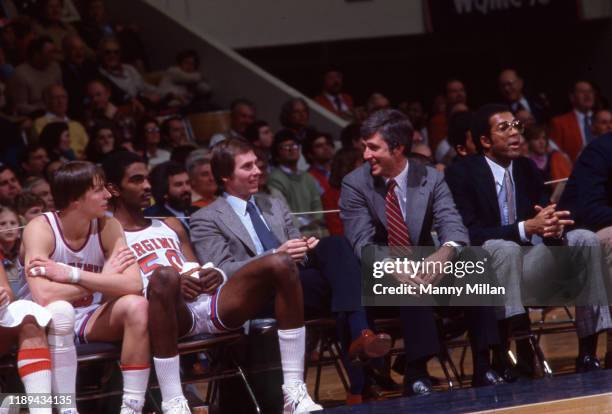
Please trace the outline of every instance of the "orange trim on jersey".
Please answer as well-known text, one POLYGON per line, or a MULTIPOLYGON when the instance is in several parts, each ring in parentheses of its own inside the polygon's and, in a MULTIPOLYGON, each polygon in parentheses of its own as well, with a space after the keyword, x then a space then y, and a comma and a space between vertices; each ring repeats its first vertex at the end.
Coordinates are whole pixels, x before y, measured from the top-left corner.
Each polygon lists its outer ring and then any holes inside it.
POLYGON ((144 370, 150 368, 150 364, 142 365, 135 365, 137 364, 129 365, 124 365, 122 363, 120 367, 122 371, 144 370))
POLYGON ((18 368, 18 372, 20 377, 22 378, 26 376, 37 372, 51 370, 51 360, 41 361, 29 364, 23 366, 18 368))
POLYGON ((29 359, 51 359, 49 348, 30 348, 28 349, 22 349, 18 351, 17 360, 21 361, 29 359))

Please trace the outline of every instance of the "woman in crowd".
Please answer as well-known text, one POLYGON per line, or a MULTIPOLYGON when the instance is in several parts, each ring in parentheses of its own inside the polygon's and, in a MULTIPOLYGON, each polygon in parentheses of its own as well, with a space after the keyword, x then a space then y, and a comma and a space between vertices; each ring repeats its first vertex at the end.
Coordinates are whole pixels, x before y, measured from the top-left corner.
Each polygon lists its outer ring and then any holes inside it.
POLYGON ((104 157, 115 149, 115 139, 114 132, 111 125, 107 124, 103 124, 95 127, 92 132, 91 138, 85 151, 86 153, 87 160, 98 164, 101 163, 104 157))
POLYGON ((19 228, 21 224, 17 212, 10 207, 0 206, 0 254, 2 258, 2 264, 4 268, 10 284, 13 288, 18 284, 19 278, 19 271, 18 260, 21 232, 19 228))
POLYGON ((144 117, 140 122, 137 128, 134 145, 136 152, 143 156, 151 169, 157 165, 169 160, 171 155, 169 151, 159 148, 159 145, 161 141, 160 128, 159 124, 154 118, 148 117, 144 117))
POLYGON ((70 137, 68 125, 63 122, 53 122, 46 125, 43 129, 39 137, 39 142, 46 150, 50 161, 60 160, 66 162, 76 160, 76 156, 70 145, 70 137))

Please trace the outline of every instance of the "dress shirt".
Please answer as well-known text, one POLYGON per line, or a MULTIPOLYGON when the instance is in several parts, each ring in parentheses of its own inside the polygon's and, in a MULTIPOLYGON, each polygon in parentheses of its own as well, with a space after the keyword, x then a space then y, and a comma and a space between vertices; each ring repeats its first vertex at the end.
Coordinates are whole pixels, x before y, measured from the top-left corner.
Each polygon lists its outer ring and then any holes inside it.
MULTIPOLYGON (((247 201, 235 196, 224 193, 223 196, 226 199, 245 227, 251 238, 255 246, 257 255, 264 253, 264 248, 255 230, 250 216, 247 211, 247 201)), ((261 219, 268 229, 271 230, 257 205, 253 196, 251 196, 248 202, 254 204, 261 219)))
POLYGON ((588 116, 590 121, 589 124, 592 125, 592 111, 588 111, 586 114, 581 112, 577 110, 574 110, 574 113, 577 119, 582 141, 582 146, 584 147, 588 144, 584 131, 584 120, 585 116, 588 116))

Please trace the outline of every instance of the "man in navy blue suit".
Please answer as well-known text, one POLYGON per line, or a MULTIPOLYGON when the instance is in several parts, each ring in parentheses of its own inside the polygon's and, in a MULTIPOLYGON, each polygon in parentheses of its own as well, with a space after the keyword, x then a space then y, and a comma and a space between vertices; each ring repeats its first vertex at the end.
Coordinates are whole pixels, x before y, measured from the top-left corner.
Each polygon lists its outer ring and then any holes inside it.
MULTIPOLYGON (((604 291, 602 270, 599 254, 593 249, 569 249, 565 264, 555 261, 547 261, 554 255, 548 246, 599 246, 597 236, 590 231, 578 229, 565 233, 565 226, 573 224, 568 218, 570 212, 557 209, 554 204, 546 205, 543 180, 535 165, 527 158, 520 156, 520 135, 523 131, 523 127, 506 105, 485 105, 474 114, 471 130, 478 153, 453 164, 447 169, 446 179, 458 209, 468 230, 472 245, 481 246, 490 253, 499 280, 506 289, 506 305, 498 313, 503 346, 498 353, 498 363, 506 379, 513 379, 516 373, 511 370, 505 357, 508 341, 502 338, 508 337, 512 331, 529 329, 529 321, 524 308, 525 292, 552 288, 558 280, 558 274, 565 268, 571 268, 577 279, 595 287, 588 295, 588 304, 600 303, 598 294, 604 291)), ((579 357, 576 362, 577 371, 587 371, 600 368, 595 354, 597 333, 612 326, 607 306, 592 305, 576 307, 576 320, 579 339, 579 357)), ((522 373, 529 373, 528 366, 522 373)))
POLYGON ((539 100, 526 97, 523 92, 524 82, 515 69, 505 69, 500 74, 498 80, 499 91, 505 103, 509 106, 512 113, 516 115, 520 110, 525 110, 533 115, 537 122, 542 123, 547 121, 548 116, 547 109, 539 100))

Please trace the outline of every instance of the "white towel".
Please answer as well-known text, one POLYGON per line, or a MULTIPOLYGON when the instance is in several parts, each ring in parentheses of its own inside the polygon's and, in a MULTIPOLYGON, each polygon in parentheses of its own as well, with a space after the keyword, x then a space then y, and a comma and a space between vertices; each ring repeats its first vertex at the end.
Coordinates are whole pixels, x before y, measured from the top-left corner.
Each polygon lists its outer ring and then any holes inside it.
POLYGON ((33 316, 40 327, 46 327, 49 323, 52 315, 43 307, 31 301, 25 300, 18 300, 11 303, 7 306, 0 307, 0 326, 10 328, 19 326, 27 316, 33 316))

